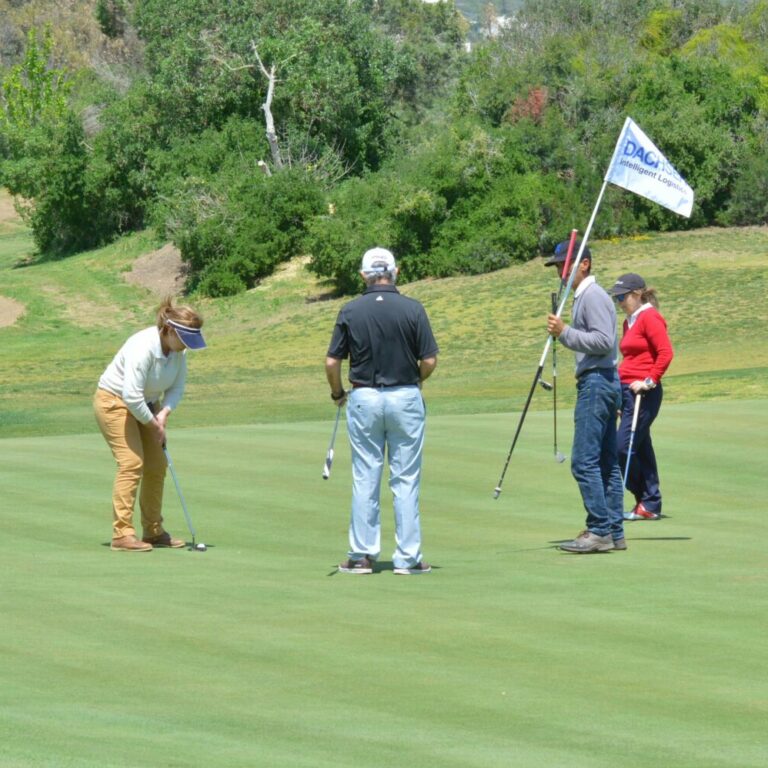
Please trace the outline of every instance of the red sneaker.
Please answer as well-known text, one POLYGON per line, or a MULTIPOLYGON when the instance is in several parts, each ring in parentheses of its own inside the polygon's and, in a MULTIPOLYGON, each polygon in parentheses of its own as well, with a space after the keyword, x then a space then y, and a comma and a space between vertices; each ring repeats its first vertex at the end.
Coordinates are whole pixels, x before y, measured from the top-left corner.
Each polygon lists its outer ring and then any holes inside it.
POLYGON ((642 503, 638 503, 632 510, 631 512, 624 514, 624 520, 657 520, 661 518, 659 513, 647 510, 642 503))

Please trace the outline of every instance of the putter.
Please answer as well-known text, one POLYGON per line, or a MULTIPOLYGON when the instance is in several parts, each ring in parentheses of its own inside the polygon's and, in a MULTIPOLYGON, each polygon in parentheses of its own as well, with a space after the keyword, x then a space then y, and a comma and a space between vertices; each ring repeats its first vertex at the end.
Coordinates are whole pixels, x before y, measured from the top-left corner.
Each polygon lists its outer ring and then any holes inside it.
MULTIPOLYGON (((522 411, 498 482, 493 493, 493 498, 498 499, 502 490, 502 485, 531 402, 537 384, 540 380, 546 358, 554 340, 552 336, 548 334, 546 342, 525 403, 522 411)), ((572 274, 568 272, 574 247, 576 242, 577 230, 572 230, 568 249, 563 271, 564 275, 569 274, 566 292, 566 299, 572 285, 575 269, 572 274)), ((586 242, 586 236, 579 250, 573 267, 577 267, 586 242)))
MULTIPOLYGON (((553 342, 552 353, 553 372, 552 377, 553 403, 553 423, 554 445, 554 454, 555 460, 559 463, 563 463, 567 457, 563 453, 558 450, 557 431, 557 344, 553 342)), ((558 294, 552 291, 551 295, 552 309, 553 313, 556 313, 558 304, 558 294)))
POLYGON ((634 438, 638 419, 641 399, 641 393, 637 393, 635 399, 634 409, 629 442, 627 457, 624 474, 623 483, 623 487, 626 488, 634 438))
MULTIPOLYGON (((163 449, 172 478, 175 485, 189 531, 192 537, 192 545, 188 548, 195 551, 204 551, 203 549, 198 550, 195 543, 196 533, 187 509, 184 497, 177 478, 171 457, 165 445, 163 445, 163 449)), ((205 546, 201 544, 200 547, 205 546)))
POLYGON ((327 480, 329 478, 334 456, 334 447, 341 411, 341 407, 337 407, 337 412, 331 438, 324 465, 322 475, 323 479, 327 480))

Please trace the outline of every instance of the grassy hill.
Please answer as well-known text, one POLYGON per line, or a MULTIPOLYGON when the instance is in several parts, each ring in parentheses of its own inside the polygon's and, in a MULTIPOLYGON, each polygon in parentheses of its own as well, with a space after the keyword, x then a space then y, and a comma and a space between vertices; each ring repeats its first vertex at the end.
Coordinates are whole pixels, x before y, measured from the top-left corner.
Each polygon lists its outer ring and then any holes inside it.
MULTIPOLYGON (((158 246, 149 233, 136 234, 102 249, 58 261, 34 261, 32 241, 23 226, 6 215, 0 223, 0 294, 25 304, 26 314, 12 326, 0 328, 0 436, 75 433, 93 430, 90 401, 98 376, 127 335, 152 323, 157 299, 150 292, 121 279, 136 258, 158 246)), ((636 271, 657 287, 676 351, 665 393, 668 402, 767 397, 768 350, 756 339, 754 320, 768 288, 768 228, 703 230, 592 244, 596 276, 605 285, 625 271, 636 271)), ((192 356, 187 396, 175 419, 176 426, 295 421, 325 417, 330 409, 322 364, 336 313, 346 299, 328 298, 329 287, 315 280, 298 261, 251 291, 235 298, 194 302, 204 311, 209 349, 192 356)), ((426 391, 432 413, 517 412, 523 404, 546 338, 544 320, 551 291, 557 287, 553 272, 538 260, 487 275, 418 282, 402 286, 402 291, 421 300, 428 309, 441 350, 439 366, 426 391)), ((560 399, 565 408, 572 402, 572 355, 563 349, 559 357, 560 399)), ((551 408, 550 397, 541 390, 532 403, 533 410, 551 408)))

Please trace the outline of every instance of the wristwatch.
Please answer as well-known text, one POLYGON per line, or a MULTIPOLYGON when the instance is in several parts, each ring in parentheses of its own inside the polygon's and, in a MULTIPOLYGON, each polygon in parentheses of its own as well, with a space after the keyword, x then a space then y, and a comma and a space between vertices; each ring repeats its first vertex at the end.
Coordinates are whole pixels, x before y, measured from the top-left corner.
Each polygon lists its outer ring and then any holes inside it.
POLYGON ((649 389, 654 389, 657 385, 655 381, 652 378, 648 377, 643 382, 646 388, 649 389))

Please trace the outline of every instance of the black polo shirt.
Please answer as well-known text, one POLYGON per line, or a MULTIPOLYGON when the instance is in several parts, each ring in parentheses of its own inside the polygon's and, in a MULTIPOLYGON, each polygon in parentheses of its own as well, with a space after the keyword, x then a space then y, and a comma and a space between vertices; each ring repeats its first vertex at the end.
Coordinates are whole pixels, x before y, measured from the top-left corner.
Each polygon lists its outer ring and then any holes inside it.
POLYGON ((370 387, 413 385, 419 382, 419 361, 437 355, 438 348, 424 307, 416 300, 401 295, 393 284, 379 283, 368 287, 361 296, 344 305, 338 315, 327 356, 339 359, 350 358, 349 379, 352 383, 370 387))

